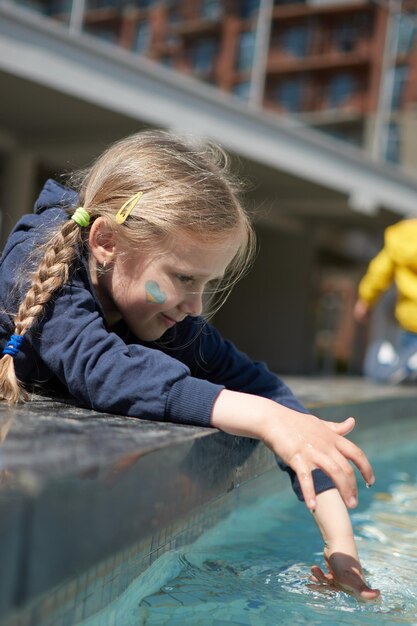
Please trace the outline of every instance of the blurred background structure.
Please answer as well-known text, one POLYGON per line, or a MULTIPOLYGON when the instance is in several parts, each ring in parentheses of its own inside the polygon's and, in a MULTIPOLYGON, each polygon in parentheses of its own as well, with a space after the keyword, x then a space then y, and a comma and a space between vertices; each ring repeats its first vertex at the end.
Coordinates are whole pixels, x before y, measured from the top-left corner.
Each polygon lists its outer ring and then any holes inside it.
POLYGON ((219 141, 231 154, 248 187, 246 202, 254 210, 261 249, 253 271, 237 288, 215 321, 219 328, 252 356, 266 361, 280 373, 360 372, 366 342, 382 333, 393 335, 389 295, 368 329, 356 328, 351 315, 357 283, 370 259, 381 246, 383 230, 389 224, 417 212, 417 183, 413 176, 417 160, 417 48, 414 44, 417 26, 417 0, 0 0, 0 198, 2 242, 19 215, 29 210, 45 179, 85 166, 111 141, 144 127, 155 126, 203 135, 219 141))

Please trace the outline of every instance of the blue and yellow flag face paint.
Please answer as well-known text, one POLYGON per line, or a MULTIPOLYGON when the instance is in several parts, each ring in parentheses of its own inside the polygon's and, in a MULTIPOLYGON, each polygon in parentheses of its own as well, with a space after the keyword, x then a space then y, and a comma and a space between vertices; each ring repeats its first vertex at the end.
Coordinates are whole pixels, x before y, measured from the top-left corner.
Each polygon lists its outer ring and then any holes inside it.
POLYGON ((166 300, 166 295, 161 289, 158 283, 152 280, 148 280, 145 284, 146 301, 150 303, 163 304, 166 300))

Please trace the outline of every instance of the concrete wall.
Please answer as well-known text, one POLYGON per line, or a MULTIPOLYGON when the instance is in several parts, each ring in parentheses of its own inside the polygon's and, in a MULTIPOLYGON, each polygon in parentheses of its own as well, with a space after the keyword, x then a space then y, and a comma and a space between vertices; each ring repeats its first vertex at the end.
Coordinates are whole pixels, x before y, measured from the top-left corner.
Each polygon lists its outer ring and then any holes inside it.
MULTIPOLYGON (((401 119, 400 142, 401 140, 401 156, 402 166, 410 173, 415 176, 417 169, 417 144, 416 140, 417 134, 417 123, 416 110, 412 111, 408 111, 402 114, 401 119)), ((417 206, 416 208, 416 214, 417 212, 417 206)))
POLYGON ((258 229, 259 252, 251 273, 236 286, 229 299, 214 319, 214 323, 225 336, 235 342, 239 348, 249 354, 253 358, 265 361, 273 371, 284 373, 301 373, 311 371, 313 358, 313 346, 312 267, 314 263, 314 243, 306 225, 296 230, 286 231, 278 231, 262 227, 258 229))
POLYGON ((0 174, 1 181, 0 192, 1 226, 0 237, 1 249, 7 238, 7 236, 19 217, 31 210, 37 169, 36 159, 30 150, 14 148, 15 149, 6 152, 3 161, 3 170, 0 174))

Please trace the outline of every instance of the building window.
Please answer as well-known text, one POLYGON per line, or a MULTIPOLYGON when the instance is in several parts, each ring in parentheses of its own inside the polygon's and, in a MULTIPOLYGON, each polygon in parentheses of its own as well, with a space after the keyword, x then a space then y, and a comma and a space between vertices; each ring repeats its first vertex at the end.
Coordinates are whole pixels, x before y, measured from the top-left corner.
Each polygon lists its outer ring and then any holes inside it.
POLYGON ((52 16, 58 14, 70 14, 72 10, 73 6, 73 0, 54 0, 50 2, 49 1, 45 11, 47 14, 52 16))
POLYGON ((304 4, 308 3, 308 0, 274 0, 274 5, 280 6, 279 5, 298 4, 304 4))
POLYGON ((86 10, 90 10, 106 8, 119 8, 120 3, 119 0, 87 0, 86 5, 86 10))
POLYGON ((294 113, 302 111, 303 95, 305 82, 298 78, 293 79, 288 79, 281 82, 277 88, 276 93, 276 99, 280 106, 286 111, 294 113))
POLYGON ((393 81, 393 87, 391 105, 392 110, 398 110, 401 106, 403 101, 404 89, 408 76, 409 70, 408 66, 403 65, 390 70, 394 72, 393 81))
POLYGON ((251 85, 250 81, 245 81, 235 85, 233 89, 233 93, 240 99, 245 101, 249 100, 250 90, 251 85))
POLYGON ((284 51, 296 57, 305 57, 308 49, 308 35, 307 28, 303 25, 288 27, 282 34, 281 41, 281 46, 284 51))
POLYGON ((400 161, 401 149, 401 145, 400 128, 398 124, 393 122, 390 122, 387 127, 386 131, 387 133, 386 156, 386 161, 397 165, 400 161))
POLYGON ((45 7, 43 2, 35 0, 16 0, 16 4, 23 6, 28 9, 33 10, 39 13, 46 13, 47 11, 47 7, 45 7))
POLYGON ((172 26, 174 26, 180 24, 183 20, 180 8, 181 8, 178 1, 174 1, 173 3, 169 5, 168 10, 168 23, 172 26))
POLYGON ((198 73, 206 74, 211 72, 213 68, 214 56, 217 54, 217 40, 205 38, 200 40, 195 43, 191 50, 191 60, 193 69, 198 73))
POLYGON ((414 45, 417 26, 416 22, 417 16, 416 14, 402 14, 397 21, 397 52, 400 54, 405 54, 411 51, 414 45))
POLYGON ((140 8, 149 8, 153 4, 155 0, 86 0, 86 8, 91 10, 96 9, 112 8, 117 9, 121 9, 126 6, 134 6, 140 8))
POLYGON ((352 24, 347 23, 339 26, 334 32, 334 39, 337 49, 341 52, 350 52, 355 49, 356 44, 358 37, 358 29, 352 24))
POLYGON ((149 49, 151 37, 151 31, 149 22, 144 21, 138 23, 134 42, 133 47, 134 51, 139 52, 137 53, 145 54, 149 49))
POLYGON ((165 66, 165 67, 172 68, 174 67, 174 60, 172 56, 168 54, 166 54, 162 56, 160 60, 161 64, 165 66))
POLYGON ((118 2, 129 6, 130 5, 134 4, 136 6, 140 8, 150 8, 155 2, 155 0, 134 0, 132 3, 132 0, 115 0, 118 1, 118 2))
POLYGON ((347 143, 359 147, 363 147, 363 132, 361 127, 356 127, 346 128, 342 129, 329 127, 329 128, 324 127, 320 130, 325 134, 340 142, 347 143))
POLYGON ((337 108, 343 105, 356 91, 356 79, 350 74, 340 74, 331 78, 328 87, 328 103, 330 108, 337 108))
POLYGON ((240 5, 240 17, 244 19, 250 19, 257 13, 260 4, 260 0, 241 0, 240 5))
POLYGON ((212 20, 216 20, 221 17, 222 9, 221 10, 220 0, 203 0, 201 8, 201 16, 206 19, 212 20))
POLYGON ((253 62, 255 43, 255 31, 249 31, 241 33, 238 44, 237 65, 237 70, 247 70, 251 68, 253 62))
POLYGON ((105 42, 114 44, 118 45, 118 38, 117 33, 110 27, 100 26, 86 26, 84 29, 86 33, 87 33, 105 42))

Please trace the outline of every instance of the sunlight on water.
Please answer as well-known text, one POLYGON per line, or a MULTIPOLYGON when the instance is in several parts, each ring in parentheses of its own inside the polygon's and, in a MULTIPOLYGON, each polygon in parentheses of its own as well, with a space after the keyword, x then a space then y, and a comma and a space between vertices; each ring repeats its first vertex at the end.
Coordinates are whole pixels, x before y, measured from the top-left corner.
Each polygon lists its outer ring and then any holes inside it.
MULTIPOLYGON (((312 589, 309 583, 310 566, 315 563, 323 566, 321 538, 309 514, 291 493, 268 495, 253 504, 236 510, 228 518, 180 553, 165 555, 147 572, 133 583, 127 590, 98 620, 88 620, 84 626, 119 624, 124 626, 149 625, 219 625, 223 624, 252 625, 278 624, 283 626, 348 624, 355 626, 366 624, 372 625, 417 624, 417 483, 416 442, 408 440, 407 445, 396 451, 396 455, 373 461, 379 488, 360 490, 360 507, 352 516, 362 562, 366 570, 368 582, 382 591, 382 599, 374 603, 359 603, 346 593, 312 589)), ((258 491, 262 492, 262 480, 258 491)))
POLYGON ((402 474, 386 493, 377 493, 375 498, 366 515, 357 516, 356 523, 362 540, 361 551, 364 562, 371 564, 373 572, 373 583, 380 588, 384 599, 381 610, 391 614, 400 614, 399 623, 417 623, 417 488, 416 477, 408 474, 402 474))

